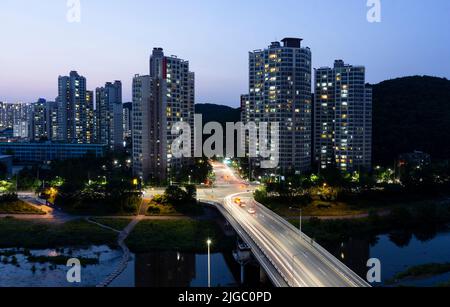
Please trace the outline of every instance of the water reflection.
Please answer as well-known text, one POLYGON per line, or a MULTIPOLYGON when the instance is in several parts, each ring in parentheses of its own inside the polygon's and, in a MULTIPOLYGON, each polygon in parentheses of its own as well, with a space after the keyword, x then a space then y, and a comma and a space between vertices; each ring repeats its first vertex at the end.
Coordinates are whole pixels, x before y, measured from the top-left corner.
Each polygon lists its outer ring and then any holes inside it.
MULTIPOLYGON (((122 278, 121 286, 126 285, 140 287, 207 287, 208 283, 208 275, 207 266, 208 256, 203 254, 184 253, 172 252, 154 252, 145 254, 138 254, 134 256, 134 262, 129 265, 133 265, 133 270, 128 270, 126 274, 122 278)), ((244 272, 245 279, 242 285, 240 280, 241 269, 234 259, 231 252, 211 254, 211 281, 213 287, 236 287, 243 286, 247 287, 270 286, 260 282, 260 268, 256 263, 252 263, 246 266, 244 272)))
MULTIPOLYGON (((360 236, 344 242, 338 242, 335 244, 328 244, 325 247, 360 276, 365 278, 368 270, 366 266, 368 259, 372 258, 376 258, 380 259, 382 266, 382 278, 383 282, 390 280, 397 274, 413 266, 435 263, 447 263, 450 259, 450 231, 448 228, 439 230, 422 228, 418 230, 411 231, 407 230, 400 230, 377 236, 360 236)), ((405 283, 406 285, 425 286, 437 285, 437 281, 442 282, 449 282, 449 274, 443 274, 442 276, 426 278, 405 283)))
POLYGON ((34 250, 14 249, 0 249, 0 254, 7 255, 1 257, 0 268, 0 287, 94 287, 105 279, 118 265, 123 257, 120 251, 110 249, 108 246, 94 246, 84 249, 67 248, 57 249, 34 250), (49 263, 29 262, 29 255, 37 256, 52 257, 63 255, 78 258, 91 258, 98 259, 99 263, 96 265, 88 265, 82 268, 82 282, 79 284, 69 284, 66 277, 68 268, 64 265, 56 265, 49 263), (14 258, 18 263, 13 262, 14 258))
POLYGON ((196 255, 192 254, 183 254, 175 252, 160 252, 162 253, 139 254, 135 255, 135 287, 189 287, 196 276, 196 255))

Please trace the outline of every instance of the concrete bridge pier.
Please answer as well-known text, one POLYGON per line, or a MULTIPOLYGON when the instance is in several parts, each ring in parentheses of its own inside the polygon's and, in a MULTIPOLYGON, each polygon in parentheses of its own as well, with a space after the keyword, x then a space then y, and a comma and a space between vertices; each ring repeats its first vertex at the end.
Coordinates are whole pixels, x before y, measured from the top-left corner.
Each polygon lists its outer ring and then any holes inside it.
POLYGON ((236 262, 240 264, 240 270, 241 268, 240 277, 240 283, 242 286, 245 282, 245 269, 246 265, 250 263, 252 260, 252 256, 250 247, 244 243, 240 242, 238 242, 236 251, 234 251, 233 255, 236 262))

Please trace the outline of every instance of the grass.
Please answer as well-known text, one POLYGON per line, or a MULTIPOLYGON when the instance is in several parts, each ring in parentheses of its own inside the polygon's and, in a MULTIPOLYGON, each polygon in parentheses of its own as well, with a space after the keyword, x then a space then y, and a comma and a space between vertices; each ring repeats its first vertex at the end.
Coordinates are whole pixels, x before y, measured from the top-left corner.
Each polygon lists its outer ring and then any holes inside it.
POLYGON ((226 238, 217 224, 210 221, 181 220, 175 221, 143 221, 138 224, 126 242, 129 248, 136 253, 141 253, 159 251, 174 251, 185 252, 204 253, 207 249, 206 241, 209 237, 213 241, 212 250, 217 251, 225 250, 232 247, 234 242, 234 238, 226 238))
POLYGON ((70 221, 63 224, 53 224, 37 221, 25 221, 5 218, 0 220, 0 248, 15 248, 19 247, 23 248, 36 249, 55 248, 67 246, 78 247, 86 247, 92 245, 107 245, 111 247, 115 247, 117 236, 113 231, 107 230, 83 220, 70 221))
POLYGON ((146 216, 199 216, 204 214, 203 207, 197 204, 188 204, 180 206, 176 206, 169 204, 163 204, 165 205, 154 203, 156 202, 151 202, 148 206, 147 212, 146 216))
MULTIPOLYGON (((314 218, 304 221, 302 225, 303 231, 311 237, 324 244, 331 244, 360 236, 375 236, 381 233, 387 233, 396 234, 401 238, 403 234, 412 233, 426 237, 430 234, 435 233, 437 229, 443 227, 450 222, 450 207, 447 205, 437 205, 429 204, 424 206, 407 208, 401 207, 394 208, 388 215, 380 216, 371 212, 367 218, 324 220, 314 218)), ((295 227, 299 227, 299 222, 296 218, 295 220, 290 221, 295 227)))
POLYGON ((450 281, 448 282, 442 283, 437 285, 438 288, 450 288, 450 281))
MULTIPOLYGON (((305 216, 315 216, 319 217, 328 216, 352 216, 364 214, 368 214, 368 210, 357 209, 343 202, 334 202, 318 201, 316 200, 305 206, 302 206, 302 214, 305 216)), ((287 218, 299 216, 299 204, 272 202, 271 203, 267 203, 267 207, 279 215, 287 218)))
POLYGON ((131 220, 132 219, 122 218, 116 218, 118 219, 112 218, 92 218, 93 221, 103 225, 107 226, 116 230, 121 231, 130 224, 131 220))
POLYGON ((450 272, 450 263, 439 264, 437 263, 431 263, 433 264, 428 264, 416 266, 410 268, 403 272, 399 273, 394 276, 393 280, 398 281, 415 278, 421 278, 425 277, 438 275, 443 274, 450 272))
POLYGON ((11 202, 1 203, 0 204, 0 214, 24 214, 39 215, 43 215, 47 214, 43 211, 23 201, 19 200, 11 202))
POLYGON ((372 211, 381 212, 387 212, 394 209, 401 208, 409 208, 413 209, 418 207, 422 207, 442 201, 441 199, 431 200, 406 200, 402 201, 398 200, 366 200, 364 199, 344 201, 330 201, 314 200, 306 204, 302 203, 298 203, 294 200, 293 202, 285 201, 278 201, 277 198, 268 198, 265 200, 260 201, 274 212, 281 216, 288 218, 297 218, 299 215, 299 208, 302 207, 302 212, 303 216, 316 217, 347 217, 365 215, 372 211))

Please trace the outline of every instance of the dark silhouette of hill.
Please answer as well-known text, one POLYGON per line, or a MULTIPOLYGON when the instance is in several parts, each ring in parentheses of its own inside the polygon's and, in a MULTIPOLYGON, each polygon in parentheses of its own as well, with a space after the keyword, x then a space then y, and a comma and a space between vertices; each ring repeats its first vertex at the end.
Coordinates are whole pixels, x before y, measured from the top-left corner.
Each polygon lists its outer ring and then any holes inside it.
POLYGON ((450 83, 448 79, 426 76, 414 76, 384 81, 373 86, 374 92, 374 115, 373 119, 374 127, 374 163, 393 163, 399 154, 416 150, 427 152, 435 159, 450 159, 450 83))
POLYGON ((225 127, 226 122, 237 122, 241 121, 241 109, 239 108, 236 109, 228 106, 212 104, 196 104, 195 106, 197 114, 203 114, 203 123, 214 122, 212 121, 221 123, 225 127))

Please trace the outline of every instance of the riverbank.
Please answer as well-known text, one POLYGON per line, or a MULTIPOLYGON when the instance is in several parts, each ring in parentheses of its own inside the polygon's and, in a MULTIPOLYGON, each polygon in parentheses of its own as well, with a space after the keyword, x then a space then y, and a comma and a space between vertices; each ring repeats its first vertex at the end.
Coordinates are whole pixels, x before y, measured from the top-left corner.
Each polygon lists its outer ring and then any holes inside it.
MULTIPOLYGON (((416 280, 421 279, 425 279, 425 278, 444 274, 450 272, 450 263, 433 263, 429 264, 421 265, 411 267, 404 271, 395 275, 392 279, 387 281, 386 284, 390 285, 399 284, 416 279, 416 280)), ((440 285, 444 286, 447 284, 442 284, 440 285)))
MULTIPOLYGON (((305 219, 302 224, 302 228, 305 233, 319 242, 325 244, 343 241, 360 236, 373 236, 384 233, 395 232, 414 232, 431 233, 444 226, 450 222, 450 205, 442 204, 428 204, 409 208, 403 207, 394 208, 388 213, 381 215, 374 212, 369 213, 366 218, 354 219, 321 220, 320 218, 313 218, 305 219)), ((289 220, 294 226, 299 227, 299 220, 289 220)))
POLYGON ((207 249, 206 241, 210 238, 213 243, 211 247, 213 252, 218 252, 232 248, 235 241, 235 237, 226 237, 223 233, 218 224, 213 221, 186 219, 182 220, 168 220, 164 221, 144 220, 139 223, 126 241, 127 245, 133 253, 143 253, 159 251, 176 251, 181 252, 204 253, 207 249))
POLYGON ((376 199, 372 200, 364 198, 363 199, 351 198, 345 201, 327 201, 315 199, 313 200, 307 197, 295 197, 291 199, 279 197, 256 198, 261 203, 279 215, 289 219, 298 219, 301 207, 303 217, 317 217, 325 219, 354 218, 366 217, 371 213, 376 213, 379 215, 385 215, 391 211, 400 208, 413 209, 429 205, 438 204, 444 204, 450 207, 450 200, 447 196, 433 199, 406 199, 402 200, 397 198, 376 199))
POLYGON ((52 223, 36 220, 21 220, 9 218, 2 218, 0 221, 0 248, 15 248, 19 247, 23 248, 36 249, 55 248, 69 246, 80 247, 94 245, 107 245, 115 248, 117 236, 115 232, 103 229, 84 220, 78 220, 62 223, 52 223))

